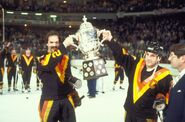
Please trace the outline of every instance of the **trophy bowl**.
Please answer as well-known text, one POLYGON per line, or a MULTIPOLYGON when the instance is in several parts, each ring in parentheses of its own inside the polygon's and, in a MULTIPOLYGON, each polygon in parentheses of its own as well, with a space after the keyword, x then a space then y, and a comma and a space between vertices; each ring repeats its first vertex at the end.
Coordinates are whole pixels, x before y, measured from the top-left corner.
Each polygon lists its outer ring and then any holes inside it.
POLYGON ((82 52, 85 61, 83 63, 83 67, 82 65, 83 70, 83 74, 84 80, 95 79, 102 76, 108 75, 105 66, 105 62, 103 58, 100 58, 100 55, 99 50, 102 44, 99 39, 98 29, 94 27, 93 26, 90 22, 87 22, 87 19, 84 15, 83 19, 83 23, 81 23, 80 27, 76 34, 72 36, 77 40, 78 40, 78 43, 74 45, 77 49, 78 51, 79 49, 81 53, 82 52))

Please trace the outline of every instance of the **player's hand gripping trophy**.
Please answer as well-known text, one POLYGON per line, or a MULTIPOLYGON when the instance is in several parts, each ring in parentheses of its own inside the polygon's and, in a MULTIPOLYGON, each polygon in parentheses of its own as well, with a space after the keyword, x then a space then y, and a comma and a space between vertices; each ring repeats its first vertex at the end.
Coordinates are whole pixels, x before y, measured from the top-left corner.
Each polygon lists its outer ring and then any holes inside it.
POLYGON ((100 55, 99 50, 101 46, 103 46, 102 42, 103 44, 104 39, 100 41, 99 38, 99 37, 102 33, 102 36, 104 31, 105 33, 105 30, 99 30, 93 26, 90 22, 87 22, 87 19, 84 15, 83 20, 85 22, 81 23, 81 24, 79 29, 75 35, 69 35, 71 36, 75 39, 73 40, 77 40, 77 43, 72 45, 74 46, 79 50, 81 51, 84 57, 85 61, 83 63, 83 67, 82 65, 83 71, 83 76, 84 80, 87 80, 96 78, 107 75, 107 71, 105 67, 105 63, 104 59, 103 59, 99 57, 100 55))

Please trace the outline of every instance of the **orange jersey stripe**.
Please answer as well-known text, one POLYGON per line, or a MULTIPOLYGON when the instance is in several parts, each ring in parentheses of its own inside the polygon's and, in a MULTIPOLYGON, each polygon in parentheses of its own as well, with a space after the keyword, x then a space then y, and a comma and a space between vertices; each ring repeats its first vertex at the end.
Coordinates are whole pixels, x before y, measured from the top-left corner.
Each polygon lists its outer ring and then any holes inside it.
POLYGON ((47 100, 49 101, 44 101, 43 108, 42 106, 42 111, 40 113, 41 118, 42 122, 47 122, 49 114, 51 110, 53 104, 53 100, 47 100))

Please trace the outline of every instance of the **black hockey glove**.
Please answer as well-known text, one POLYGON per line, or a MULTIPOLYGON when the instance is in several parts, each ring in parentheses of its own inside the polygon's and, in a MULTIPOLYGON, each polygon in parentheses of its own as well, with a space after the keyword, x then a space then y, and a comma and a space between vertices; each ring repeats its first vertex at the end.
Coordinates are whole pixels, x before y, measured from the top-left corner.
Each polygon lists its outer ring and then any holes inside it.
POLYGON ((74 89, 73 91, 69 93, 68 97, 71 97, 73 102, 75 108, 76 107, 81 106, 81 101, 84 97, 84 95, 81 97, 80 98, 78 92, 74 89))

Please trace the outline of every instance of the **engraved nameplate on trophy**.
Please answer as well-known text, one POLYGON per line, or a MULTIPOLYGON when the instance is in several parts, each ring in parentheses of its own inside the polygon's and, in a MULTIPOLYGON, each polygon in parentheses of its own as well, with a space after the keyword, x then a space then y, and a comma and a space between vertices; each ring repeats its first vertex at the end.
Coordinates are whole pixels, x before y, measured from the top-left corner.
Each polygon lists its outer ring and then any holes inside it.
POLYGON ((104 59, 99 57, 100 53, 99 52, 100 47, 102 44, 99 39, 98 34, 98 29, 94 27, 93 26, 90 22, 87 22, 87 19, 84 15, 83 19, 83 23, 81 23, 80 27, 76 34, 73 36, 78 40, 78 44, 74 46, 77 47, 77 50, 80 50, 82 53, 84 57, 84 60, 82 68, 83 68, 83 76, 84 80, 93 79, 103 76, 108 75, 105 67, 105 63, 104 59))

